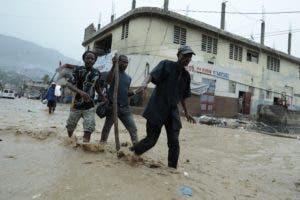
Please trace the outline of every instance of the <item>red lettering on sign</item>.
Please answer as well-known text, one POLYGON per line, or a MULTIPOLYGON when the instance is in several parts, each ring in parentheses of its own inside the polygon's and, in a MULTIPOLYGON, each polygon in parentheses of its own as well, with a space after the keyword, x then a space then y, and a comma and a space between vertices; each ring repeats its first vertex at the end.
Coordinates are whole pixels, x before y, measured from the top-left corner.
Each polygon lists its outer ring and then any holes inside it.
POLYGON ((210 69, 202 68, 202 73, 209 74, 211 74, 211 70, 210 69))
POLYGON ((196 68, 196 72, 201 73, 201 69, 202 68, 198 67, 196 68))

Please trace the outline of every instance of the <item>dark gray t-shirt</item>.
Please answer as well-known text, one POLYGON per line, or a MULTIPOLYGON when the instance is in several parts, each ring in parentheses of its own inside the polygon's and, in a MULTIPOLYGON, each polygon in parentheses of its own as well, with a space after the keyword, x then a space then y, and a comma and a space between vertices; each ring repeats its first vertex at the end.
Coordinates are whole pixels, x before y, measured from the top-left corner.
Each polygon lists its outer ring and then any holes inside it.
MULTIPOLYGON (((124 71, 120 71, 119 74, 119 80, 118 95, 118 99, 117 101, 119 106, 127 106, 129 105, 128 100, 128 92, 131 82, 131 77, 127 75, 124 71)), ((114 78, 113 80, 108 91, 108 97, 111 102, 113 101, 114 85, 115 85, 114 78)))
POLYGON ((178 109, 177 104, 182 100, 190 96, 191 96, 190 82, 191 82, 189 73, 176 62, 171 61, 167 60, 163 60, 152 70, 150 74, 152 78, 152 81, 156 86, 153 91, 143 115, 145 118, 155 124, 160 125, 164 124, 168 117, 172 117, 172 120, 176 123, 173 123, 174 128, 181 128, 181 123, 178 109))

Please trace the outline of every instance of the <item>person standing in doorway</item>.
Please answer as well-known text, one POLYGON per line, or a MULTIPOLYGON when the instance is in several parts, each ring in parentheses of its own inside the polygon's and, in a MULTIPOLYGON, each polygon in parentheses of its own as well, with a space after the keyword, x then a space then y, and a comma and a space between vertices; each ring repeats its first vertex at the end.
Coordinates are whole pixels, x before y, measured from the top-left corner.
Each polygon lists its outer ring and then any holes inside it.
POLYGON ((69 137, 72 137, 74 131, 80 118, 83 117, 83 130, 84 128, 83 142, 89 142, 91 134, 95 129, 95 115, 94 104, 95 90, 100 96, 102 93, 101 88, 100 77, 100 73, 97 69, 93 68, 93 66, 97 59, 97 55, 91 51, 87 51, 81 56, 84 62, 84 66, 75 66, 73 71, 72 76, 68 81, 66 86, 76 93, 71 106, 69 117, 68 117, 66 126, 69 137))
POLYGON ((180 148, 179 143, 179 132, 182 127, 177 103, 181 102, 186 119, 191 123, 195 123, 195 119, 188 112, 185 101, 191 94, 190 83, 191 82, 190 75, 185 68, 191 60, 193 55, 195 55, 192 49, 188 46, 183 46, 178 49, 177 58, 178 58, 177 62, 166 60, 161 61, 151 72, 144 81, 141 87, 137 89, 137 92, 146 89, 147 85, 150 81, 156 85, 143 114, 147 121, 146 124, 146 137, 129 149, 139 156, 152 148, 156 143, 160 135, 162 126, 164 125, 167 133, 168 147, 169 148, 168 155, 168 167, 177 168, 180 148))
POLYGON ((243 114, 244 100, 244 98, 242 94, 241 97, 240 95, 238 100, 239 106, 239 113, 243 114))
MULTIPOLYGON (((109 104, 108 108, 109 110, 107 113, 104 125, 102 131, 101 136, 100 143, 106 143, 109 135, 109 133, 113 124, 113 119, 112 106, 113 102, 114 84, 115 86, 114 77, 114 70, 116 65, 116 61, 118 58, 119 67, 119 79, 118 96, 117 101, 118 117, 122 122, 128 131, 130 135, 132 143, 133 144, 137 143, 138 139, 137 132, 137 128, 135 123, 133 117, 131 110, 129 106, 128 98, 136 94, 135 91, 128 91, 131 83, 131 76, 127 75, 125 71, 128 65, 128 58, 124 55, 120 55, 117 59, 115 56, 113 59, 113 66, 108 75, 106 81, 110 86, 108 92, 108 98, 109 104)), ((139 91, 142 92, 142 90, 139 91)))

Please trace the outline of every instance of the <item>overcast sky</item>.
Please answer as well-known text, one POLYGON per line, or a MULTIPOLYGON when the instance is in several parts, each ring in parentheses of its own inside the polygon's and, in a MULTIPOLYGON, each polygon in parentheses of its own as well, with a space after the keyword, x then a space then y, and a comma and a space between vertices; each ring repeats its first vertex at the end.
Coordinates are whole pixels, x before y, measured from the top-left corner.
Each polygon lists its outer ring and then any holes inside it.
MULTIPOLYGON (((109 22, 112 9, 112 0, 0 0, 1 4, 0 15, 0 34, 17 37, 22 39, 31 41, 44 47, 56 49, 65 55, 73 58, 79 60, 84 49, 81 45, 83 38, 85 27, 92 23, 96 26, 101 12, 101 22, 102 26, 109 22)), ((265 15, 266 27, 266 32, 265 45, 287 52, 287 30, 291 28, 293 33, 292 40, 292 55, 300 57, 300 13, 295 14, 265 15)), ((261 12, 264 6, 265 12, 280 11, 300 11, 300 0, 227 0, 226 11, 238 12, 261 12)), ((238 15, 226 14, 226 30, 233 33, 249 38, 252 33, 258 43, 259 41, 261 15, 238 15)), ((185 9, 204 11, 220 11, 222 0, 169 0, 169 9, 183 14, 187 14, 181 9, 185 9)), ((190 17, 217 27, 220 27, 220 13, 206 14, 194 12, 188 12, 190 17)), ((118 17, 130 10, 132 0, 114 0, 115 4, 115 12, 118 17)), ((163 7, 163 0, 137 0, 137 7, 148 6, 159 7, 163 7)))

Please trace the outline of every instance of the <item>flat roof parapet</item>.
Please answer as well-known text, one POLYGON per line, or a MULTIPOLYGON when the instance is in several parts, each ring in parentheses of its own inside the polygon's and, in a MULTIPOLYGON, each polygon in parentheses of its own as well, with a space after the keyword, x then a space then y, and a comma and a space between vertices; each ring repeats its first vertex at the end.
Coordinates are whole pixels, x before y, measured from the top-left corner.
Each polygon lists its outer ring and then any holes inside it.
POLYGON ((237 42, 243 43, 243 44, 252 48, 255 48, 270 54, 274 54, 278 56, 286 59, 297 64, 300 64, 300 58, 293 56, 281 51, 276 50, 272 48, 253 41, 251 40, 235 34, 205 23, 186 16, 169 10, 165 10, 161 8, 155 7, 140 7, 129 11, 112 22, 90 35, 90 37, 84 39, 82 43, 83 46, 87 45, 89 42, 93 41, 96 37, 109 31, 120 24, 129 19, 140 16, 156 16, 170 19, 184 23, 188 25, 193 26, 196 28, 200 28, 212 33, 217 34, 221 37, 237 42))

